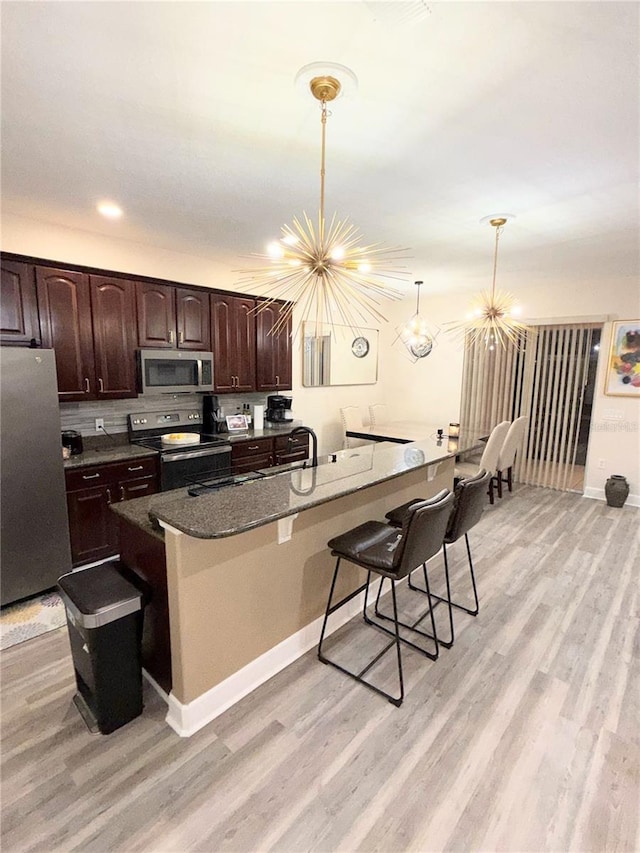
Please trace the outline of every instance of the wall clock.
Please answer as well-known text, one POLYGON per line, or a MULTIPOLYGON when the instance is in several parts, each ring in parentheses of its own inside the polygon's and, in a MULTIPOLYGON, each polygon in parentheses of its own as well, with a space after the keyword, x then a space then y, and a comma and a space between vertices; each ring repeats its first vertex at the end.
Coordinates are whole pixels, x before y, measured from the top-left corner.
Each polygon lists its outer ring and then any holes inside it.
POLYGON ((351 347, 353 355, 359 358, 363 358, 368 354, 370 347, 369 341, 363 336, 359 336, 354 339, 351 347))

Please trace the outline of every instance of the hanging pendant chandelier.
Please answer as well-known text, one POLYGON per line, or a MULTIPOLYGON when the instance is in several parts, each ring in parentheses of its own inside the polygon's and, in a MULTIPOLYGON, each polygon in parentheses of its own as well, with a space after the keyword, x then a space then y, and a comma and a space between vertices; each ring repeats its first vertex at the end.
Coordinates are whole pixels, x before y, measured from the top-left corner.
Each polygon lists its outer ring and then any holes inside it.
POLYGON ((518 347, 528 326, 517 319, 519 309, 510 293, 496 291, 496 278, 499 240, 506 223, 512 217, 508 214, 498 216, 490 217, 481 221, 489 223, 495 230, 495 239, 492 284, 490 292, 483 291, 477 304, 464 320, 445 324, 448 331, 464 336, 465 345, 469 348, 482 341, 490 351, 499 346, 506 349, 510 345, 518 347))
POLYGON ((291 333, 296 336, 303 321, 314 320, 320 330, 323 325, 347 325, 355 332, 364 326, 387 321, 379 309, 381 299, 401 299, 404 293, 388 285, 387 279, 405 280, 407 275, 397 263, 405 257, 405 249, 384 247, 379 243, 365 245, 358 229, 346 219, 339 219, 334 212, 328 225, 325 219, 325 165, 326 143, 327 105, 339 96, 343 87, 337 75, 343 74, 353 83, 356 76, 345 67, 327 63, 314 63, 298 71, 297 80, 308 79, 310 92, 321 105, 321 154, 319 211, 315 221, 304 212, 301 218, 294 217, 292 224, 282 226, 280 239, 269 244, 266 253, 252 255, 268 263, 257 269, 239 271, 242 275, 237 284, 243 290, 265 296, 256 309, 258 313, 275 300, 282 300, 287 303, 269 333, 278 334, 286 327, 296 304, 300 307, 298 326, 291 333), (332 73, 319 73, 322 68, 332 73))
POLYGON ((396 328, 397 336, 394 342, 401 342, 404 346, 409 357, 414 363, 430 354, 440 331, 439 327, 434 330, 420 314, 420 288, 423 282, 417 281, 413 283, 417 286, 417 294, 416 313, 403 325, 396 328))

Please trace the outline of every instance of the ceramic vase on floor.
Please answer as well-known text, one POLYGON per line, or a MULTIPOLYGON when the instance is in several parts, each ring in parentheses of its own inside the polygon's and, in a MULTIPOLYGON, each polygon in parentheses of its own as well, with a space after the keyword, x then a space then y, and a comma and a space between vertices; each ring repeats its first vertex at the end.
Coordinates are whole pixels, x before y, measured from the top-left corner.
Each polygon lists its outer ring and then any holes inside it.
POLYGON ((614 507, 623 507, 629 493, 629 486, 625 476, 616 474, 609 477, 605 485, 605 494, 607 505, 614 507))

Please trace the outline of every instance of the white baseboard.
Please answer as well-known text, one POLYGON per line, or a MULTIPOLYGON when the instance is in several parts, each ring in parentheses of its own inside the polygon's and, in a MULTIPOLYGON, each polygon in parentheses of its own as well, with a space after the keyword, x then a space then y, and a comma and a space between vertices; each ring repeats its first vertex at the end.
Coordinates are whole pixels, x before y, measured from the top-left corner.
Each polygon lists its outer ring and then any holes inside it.
POLYGON ((168 694, 165 691, 149 673, 143 668, 142 673, 143 676, 160 696, 167 704, 169 700, 168 694))
MULTIPOLYGON (((244 697, 312 648, 317 645, 324 616, 321 616, 220 683, 189 703, 183 704, 171 693, 168 697, 168 709, 166 721, 181 737, 189 737, 244 697)), ((362 610, 364 592, 341 608, 330 621, 327 637, 362 610)), ((148 675, 149 680, 163 696, 162 691, 148 675)))
MULTIPOLYGON (((583 496, 590 499, 605 501, 606 499, 604 489, 600 489, 591 487, 584 488, 583 496)), ((625 502, 625 506, 629 506, 640 507, 640 495, 629 494, 625 502)))

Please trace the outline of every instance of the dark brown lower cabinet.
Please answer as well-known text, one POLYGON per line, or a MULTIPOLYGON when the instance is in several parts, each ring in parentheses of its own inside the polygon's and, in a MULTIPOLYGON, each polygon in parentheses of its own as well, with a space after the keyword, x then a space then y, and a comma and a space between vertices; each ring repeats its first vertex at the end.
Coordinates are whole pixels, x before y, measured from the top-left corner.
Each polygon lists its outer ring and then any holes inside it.
POLYGON ((67 501, 73 566, 104 559, 117 553, 117 530, 113 516, 109 506, 112 501, 111 490, 107 487, 100 486, 67 493, 67 501))
POLYGON ((287 435, 274 437, 274 465, 280 465, 297 461, 302 461, 309 458, 309 436, 306 434, 296 435, 291 437, 287 435))
POLYGON ((308 435, 291 436, 287 433, 273 437, 250 439, 232 444, 232 470, 234 474, 245 473, 308 458, 308 435))
POLYGON ((158 470, 156 457, 77 468, 65 471, 72 559, 74 567, 113 556, 119 552, 119 539, 117 518, 110 508, 110 504, 155 493, 158 489, 158 470))
POLYGON ((145 669, 168 694, 172 689, 171 651, 165 547, 162 539, 120 517, 119 523, 120 555, 122 570, 145 594, 142 645, 142 662, 145 669))
POLYGON ((232 470, 233 474, 244 473, 273 466, 273 438, 262 438, 232 443, 232 470))

